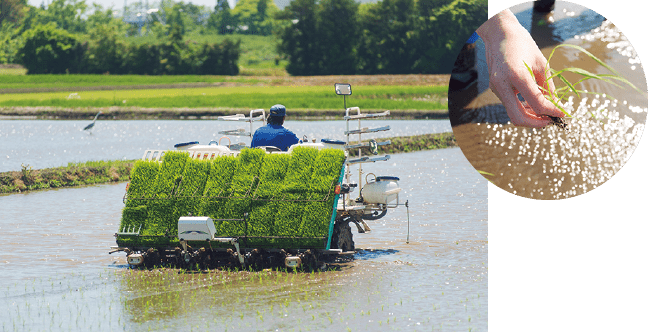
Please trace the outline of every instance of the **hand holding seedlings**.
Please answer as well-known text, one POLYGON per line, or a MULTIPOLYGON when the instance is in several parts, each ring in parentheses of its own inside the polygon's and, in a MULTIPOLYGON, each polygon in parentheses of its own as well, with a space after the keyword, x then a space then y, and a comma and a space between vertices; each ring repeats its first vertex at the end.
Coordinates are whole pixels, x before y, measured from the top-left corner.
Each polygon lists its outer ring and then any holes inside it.
POLYGON ((494 16, 478 28, 477 32, 485 43, 490 86, 492 90, 502 102, 512 123, 519 126, 534 127, 543 127, 553 122, 550 117, 560 118, 566 115, 543 95, 543 91, 555 91, 555 87, 551 79, 546 79, 545 73, 547 61, 528 32, 521 26, 512 12, 507 9, 494 16), (517 96, 518 92, 524 99, 525 103, 519 100, 517 96), (528 67, 534 75, 529 77, 528 67), (539 87, 545 87, 542 91, 539 87))

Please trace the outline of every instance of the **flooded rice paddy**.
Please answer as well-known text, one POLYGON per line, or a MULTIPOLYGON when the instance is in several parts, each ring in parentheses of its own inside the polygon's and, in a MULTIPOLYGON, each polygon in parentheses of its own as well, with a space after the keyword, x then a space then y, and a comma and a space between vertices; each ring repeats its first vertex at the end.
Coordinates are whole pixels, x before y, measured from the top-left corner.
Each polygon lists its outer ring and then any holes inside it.
MULTIPOLYGON (((139 159, 146 149, 172 149, 174 144, 183 142, 198 141, 202 144, 206 144, 213 140, 218 141, 222 136, 217 131, 244 128, 249 132, 249 126, 242 123, 218 121, 140 120, 125 121, 103 121, 99 119, 91 134, 81 130, 91 121, 23 120, 0 120, 0 172, 21 170, 21 164, 29 165, 36 169, 63 166, 70 162, 81 162, 93 160, 139 159)), ((364 120, 361 126, 371 128, 389 125, 391 130, 372 134, 371 138, 405 136, 447 132, 452 131, 448 120, 364 120)), ((318 140, 323 138, 344 139, 345 121, 286 121, 285 127, 291 129, 300 139, 305 135, 310 139, 314 138, 318 140)), ((232 144, 244 141, 249 147, 250 139, 243 137, 232 137, 232 144)), ((228 144, 228 139, 222 139, 221 144, 228 144)), ((256 122, 254 129, 260 126, 256 122)))
MULTIPOLYGON (((521 23, 529 29, 547 58, 556 44, 565 43, 579 45, 599 58, 635 85, 642 92, 593 79, 582 83, 576 87, 586 92, 578 96, 571 96, 561 104, 570 115, 568 132, 553 125, 539 130, 510 125, 504 108, 489 88, 483 49, 477 51, 478 82, 464 92, 462 98, 471 93, 473 99, 461 110, 463 119, 474 119, 457 125, 453 123, 453 129, 460 147, 475 168, 491 174, 486 177, 500 188, 523 197, 539 199, 561 199, 583 194, 598 187, 616 174, 632 155, 643 134, 648 108, 644 71, 638 56, 631 44, 618 28, 597 13, 570 2, 557 2, 555 11, 547 16, 531 14, 530 3, 512 8, 521 23)), ((579 51, 571 48, 560 48, 555 51, 550 63, 555 70, 570 67, 583 68, 597 74, 610 74, 607 70, 579 51)), ((576 82, 580 76, 566 76, 572 82, 576 82)))
POLYGON ((402 206, 389 212, 385 218, 369 222, 373 232, 359 235, 353 230, 358 251, 353 262, 339 264, 339 269, 316 273, 291 273, 271 271, 230 273, 222 271, 184 272, 172 269, 134 270, 127 267, 123 253, 108 255, 120 219, 125 183, 102 185, 0 196, 0 239, 7 249, 0 252, 0 323, 2 331, 49 330, 142 331, 146 330, 291 331, 360 331, 395 330, 486 331, 488 319, 488 290, 487 181, 476 173, 457 148, 394 155, 390 161, 365 166, 365 170, 381 175, 400 176, 401 204, 409 199, 410 221, 410 244, 406 243, 408 226, 406 208, 402 206))

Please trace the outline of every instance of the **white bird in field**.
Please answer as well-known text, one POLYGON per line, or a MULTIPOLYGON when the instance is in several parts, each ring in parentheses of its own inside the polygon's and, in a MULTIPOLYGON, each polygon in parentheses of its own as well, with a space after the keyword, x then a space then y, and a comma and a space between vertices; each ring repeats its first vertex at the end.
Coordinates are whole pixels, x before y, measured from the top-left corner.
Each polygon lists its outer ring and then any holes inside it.
POLYGON ((91 123, 84 128, 82 129, 85 131, 89 130, 93 128, 97 119, 99 115, 104 114, 101 111, 97 113, 92 123, 91 123))

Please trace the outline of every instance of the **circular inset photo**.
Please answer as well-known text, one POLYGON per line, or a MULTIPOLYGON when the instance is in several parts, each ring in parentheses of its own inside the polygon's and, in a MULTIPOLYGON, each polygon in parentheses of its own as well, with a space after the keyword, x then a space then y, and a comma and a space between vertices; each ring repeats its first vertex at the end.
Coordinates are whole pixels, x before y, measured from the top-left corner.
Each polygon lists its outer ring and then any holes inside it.
POLYGON ((603 184, 618 172, 633 153, 642 135, 648 109, 645 74, 639 58, 631 44, 619 29, 602 15, 580 5, 562 1, 535 1, 521 4, 500 12, 481 25, 463 47, 454 65, 449 86, 449 112, 452 128, 458 144, 475 169, 496 186, 522 197, 547 200, 568 198, 588 192, 603 184))

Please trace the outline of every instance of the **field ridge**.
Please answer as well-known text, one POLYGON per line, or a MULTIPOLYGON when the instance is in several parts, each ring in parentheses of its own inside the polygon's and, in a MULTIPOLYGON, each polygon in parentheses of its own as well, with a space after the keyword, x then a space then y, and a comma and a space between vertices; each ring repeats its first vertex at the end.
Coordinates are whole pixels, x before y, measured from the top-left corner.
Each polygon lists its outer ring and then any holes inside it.
MULTIPOLYGON (((231 108, 227 107, 207 108, 156 108, 112 106, 108 107, 92 107, 68 108, 53 106, 39 106, 33 107, 13 106, 11 107, 0 107, 0 119, 48 119, 71 120, 91 120, 100 110, 103 114, 98 120, 149 120, 154 119, 177 120, 215 120, 220 116, 238 114, 244 114, 249 115, 250 108, 231 108)), ((342 119, 344 114, 342 109, 302 109, 296 108, 289 110, 287 120, 323 120, 342 119)), ((449 114, 447 109, 431 110, 390 110, 390 119, 447 119, 449 114)), ((373 113, 383 112, 383 109, 362 109, 363 113, 373 113)))
MULTIPOLYGON (((17 193, 34 190, 64 187, 71 187, 94 184, 129 181, 131 170, 136 160, 115 160, 113 161, 91 161, 79 163, 71 163, 66 166, 42 169, 33 169, 28 165, 24 165, 20 171, 14 171, 0 172, 0 194, 17 193)), ((384 154, 401 153, 445 148, 456 146, 456 141, 453 133, 448 132, 444 133, 376 139, 380 141, 391 140, 392 144, 380 148, 380 152, 384 154)))

